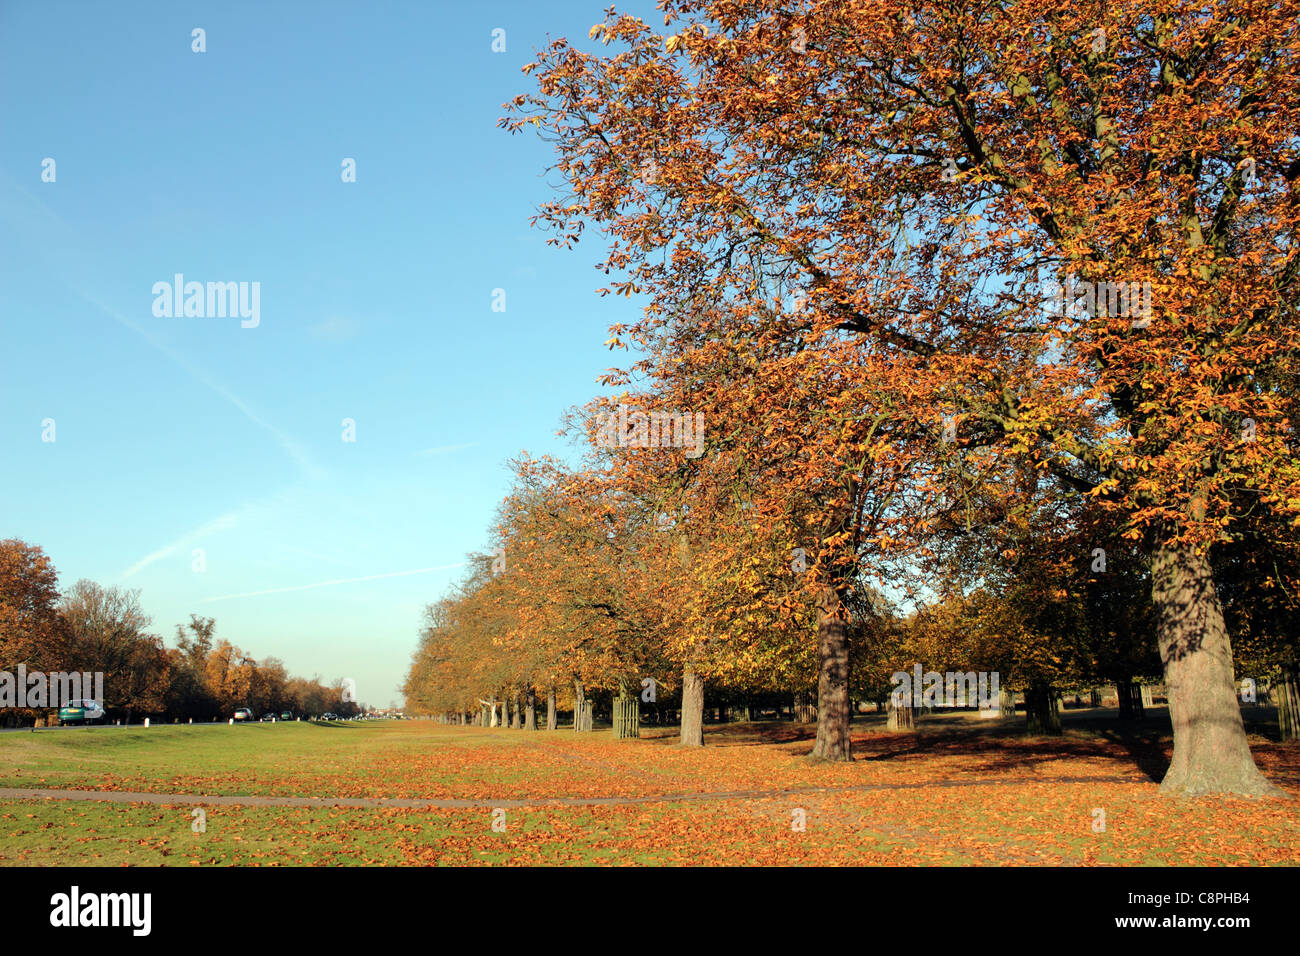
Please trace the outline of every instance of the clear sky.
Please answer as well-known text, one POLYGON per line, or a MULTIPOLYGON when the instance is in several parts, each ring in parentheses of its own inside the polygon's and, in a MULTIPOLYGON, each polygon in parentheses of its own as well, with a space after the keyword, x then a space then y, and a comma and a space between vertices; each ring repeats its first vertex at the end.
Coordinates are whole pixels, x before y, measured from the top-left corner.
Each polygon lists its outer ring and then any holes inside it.
MULTIPOLYGON (((551 35, 583 44, 608 2, 84 3, 0 0, 0 533, 44 547, 66 588, 80 578, 138 589, 155 631, 168 639, 191 612, 216 618, 218 634, 257 656, 278 655, 295 675, 354 678, 360 700, 380 707, 395 699, 418 636, 422 606, 442 594, 468 552, 483 549, 495 506, 508 487, 507 461, 522 451, 572 453, 555 432, 565 409, 598 394, 597 375, 626 356, 602 348, 609 324, 633 320, 635 304, 592 294, 606 279, 593 268, 604 244, 594 232, 575 251, 556 250, 527 220, 549 191, 550 145, 495 128, 504 101, 533 87, 519 69, 551 35), (178 273, 197 282, 259 282, 258 325, 245 329, 240 317, 156 317, 153 287, 178 273), (356 183, 342 182, 344 158, 356 160, 356 183), (192 52, 195 27, 205 30, 206 53, 192 52), (494 289, 505 289, 505 312, 492 311, 494 289), (505 30, 505 53, 491 51, 496 28, 505 30), (343 441, 343 419, 355 420, 355 442, 343 441), (42 181, 50 157, 55 181, 42 181)), ((625 7, 653 17, 649 3, 625 7)))

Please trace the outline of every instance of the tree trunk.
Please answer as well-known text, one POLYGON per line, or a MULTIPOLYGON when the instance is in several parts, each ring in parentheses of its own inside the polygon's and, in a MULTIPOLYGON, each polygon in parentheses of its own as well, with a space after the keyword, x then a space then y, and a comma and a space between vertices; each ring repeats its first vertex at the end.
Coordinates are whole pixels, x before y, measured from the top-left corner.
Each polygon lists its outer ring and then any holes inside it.
POLYGON ((588 729, 584 724, 585 708, 585 701, 583 685, 578 678, 574 678, 574 732, 582 732, 588 729))
POLYGON ((513 693, 512 702, 512 715, 510 727, 516 730, 521 729, 522 723, 521 703, 520 696, 518 689, 516 688, 513 693))
POLYGON ((817 738, 811 756, 816 759, 847 761, 852 760, 849 721, 849 663, 846 622, 843 606, 834 588, 827 585, 818 600, 818 636, 820 667, 818 689, 818 713, 817 738))
POLYGON ((680 745, 688 747, 703 747, 704 679, 688 664, 683 670, 682 699, 682 710, 680 730, 680 745))
POLYGON ((529 683, 526 692, 526 710, 525 715, 524 730, 529 731, 536 731, 536 696, 534 687, 529 683))
POLYGON ((1138 685, 1129 679, 1119 680, 1116 685, 1119 710, 1119 719, 1124 720, 1139 720, 1145 717, 1138 685))
POLYGON ((1300 676, 1295 671, 1284 668, 1278 680, 1270 686, 1270 695, 1274 698, 1277 708, 1280 738, 1284 742, 1300 739, 1300 676))
POLYGON ((1058 695, 1051 685, 1031 685, 1025 692, 1025 704, 1027 719, 1028 734, 1057 736, 1062 734, 1058 695))
POLYGON ((1251 754, 1235 692, 1232 651, 1207 556, 1185 547, 1160 545, 1152 558, 1152 595, 1158 622, 1158 643, 1164 666, 1174 745, 1172 762, 1160 786, 1163 792, 1187 796, 1230 793, 1256 796, 1281 794, 1259 771, 1251 754))
POLYGON ((546 730, 553 731, 558 728, 558 719, 556 707, 556 691, 553 685, 548 689, 547 710, 547 715, 546 730))

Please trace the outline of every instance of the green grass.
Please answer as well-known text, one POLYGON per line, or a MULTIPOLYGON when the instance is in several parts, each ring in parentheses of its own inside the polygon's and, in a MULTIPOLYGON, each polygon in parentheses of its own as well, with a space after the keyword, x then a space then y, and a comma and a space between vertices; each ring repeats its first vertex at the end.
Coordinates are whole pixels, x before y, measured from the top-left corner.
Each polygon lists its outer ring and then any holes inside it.
MULTIPOLYGON (((624 851, 600 843, 635 841, 638 825, 622 816, 579 807, 564 810, 564 827, 555 827, 555 811, 509 811, 506 832, 492 832, 490 811, 482 810, 438 810, 220 807, 206 807, 205 832, 193 832, 192 807, 45 801, 0 801, 0 865, 78 864, 95 866, 276 865, 332 866, 424 864, 428 865, 501 864, 520 862, 520 847, 528 847, 528 864, 668 863, 668 848, 624 851), (584 833, 586 840, 562 839, 562 832, 584 833)), ((673 805, 658 805, 639 825, 675 812, 673 805)))
MULTIPOLYGON (((420 735, 393 733, 394 724, 285 723, 245 725, 166 725, 147 728, 68 728, 27 733, 0 734, 0 786, 58 789, 107 789, 216 794, 265 794, 338 795, 325 784, 342 774, 358 782, 372 781, 382 790, 384 768, 371 762, 377 758, 398 760, 428 751, 429 739, 420 735), (201 783, 202 790, 185 789, 201 783)), ((487 733, 439 740, 440 747, 467 748, 501 746, 503 739, 487 733)), ((507 784, 519 776, 502 767, 501 780, 507 784)))
MULTIPOLYGON (((808 762, 811 728, 777 723, 708 727, 703 751, 674 747, 672 730, 648 728, 642 740, 614 741, 608 731, 584 734, 454 728, 414 721, 347 724, 166 725, 148 728, 84 728, 0 734, 0 786, 199 795, 457 798, 477 801, 475 807, 295 807, 203 805, 207 832, 192 832, 194 805, 0 798, 0 865, 160 865, 731 864, 906 864, 1295 865, 1300 862, 1300 816, 1293 801, 1203 801, 1174 807, 1138 766, 1169 748, 1157 729, 1132 740, 1080 728, 1059 739, 1024 739, 1008 729, 934 721, 915 734, 887 734, 868 721, 854 727, 856 760, 849 765, 808 762), (540 806, 541 800, 625 797, 614 805, 540 806), (507 807, 505 833, 492 830, 493 806, 513 799, 526 805, 507 807), (735 791, 738 798, 683 800, 676 795, 735 791), (795 807, 806 811, 807 830, 793 832, 790 815, 795 807), (1093 808, 1106 810, 1107 832, 1092 832, 1093 808)), ((1278 783, 1300 792, 1300 751, 1255 738, 1256 759, 1278 783)))

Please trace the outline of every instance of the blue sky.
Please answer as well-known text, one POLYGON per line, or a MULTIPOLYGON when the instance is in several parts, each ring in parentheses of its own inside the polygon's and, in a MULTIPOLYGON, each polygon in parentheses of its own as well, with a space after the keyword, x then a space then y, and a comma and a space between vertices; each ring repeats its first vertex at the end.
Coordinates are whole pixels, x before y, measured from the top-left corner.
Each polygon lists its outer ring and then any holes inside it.
POLYGON ((584 45, 607 0, 558 3, 0 3, 0 311, 4 328, 0 414, 0 537, 19 537, 45 548, 66 587, 81 577, 139 589, 156 631, 168 638, 191 612, 217 618, 217 633, 256 656, 280 656, 294 674, 355 678, 360 700, 380 706, 397 699, 426 603, 441 595, 469 551, 479 550, 508 480, 507 461, 522 451, 572 453, 555 433, 565 409, 598 394, 597 375, 627 355, 602 348, 609 324, 633 320, 636 304, 592 294, 606 279, 592 267, 604 246, 594 232, 574 251, 555 250, 527 221, 548 190, 549 145, 495 128, 503 101, 532 87, 520 70, 550 33, 584 45), (188 281, 260 282, 259 324, 249 329, 231 317, 155 317, 153 287, 178 273, 188 281), (356 183, 341 182, 343 159, 356 159, 356 183), (191 51, 195 27, 206 30, 206 53, 191 51), (506 53, 490 50, 495 28, 505 29, 506 53), (355 420, 355 442, 342 441, 344 418, 355 420), (496 288, 506 290, 505 312, 491 310, 496 288), (55 182, 41 181, 46 157, 54 159, 55 182), (207 570, 193 570, 195 548, 203 550, 207 570))

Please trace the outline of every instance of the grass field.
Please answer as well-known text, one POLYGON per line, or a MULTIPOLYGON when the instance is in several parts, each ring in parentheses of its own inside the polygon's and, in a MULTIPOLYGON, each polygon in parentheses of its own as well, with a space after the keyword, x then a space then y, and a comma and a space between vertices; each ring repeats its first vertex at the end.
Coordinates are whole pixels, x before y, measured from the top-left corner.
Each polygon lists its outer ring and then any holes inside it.
POLYGON ((808 762, 811 729, 780 722, 709 727, 702 752, 675 748, 674 730, 649 728, 641 740, 615 742, 607 731, 586 735, 444 727, 427 721, 84 729, 0 734, 0 787, 188 796, 192 802, 145 802, 0 797, 0 862, 11 865, 573 864, 1016 864, 1297 865, 1300 853, 1300 751, 1252 736, 1257 761, 1293 800, 1175 801, 1159 795, 1156 782, 1170 748, 1157 723, 1121 734, 1102 724, 1073 726, 1062 739, 1023 738, 1014 729, 951 717, 926 721, 917 734, 889 735, 875 718, 855 723, 853 764, 831 765, 808 762), (435 801, 423 806, 335 806, 335 799, 435 801), (193 833, 195 806, 206 814, 206 831, 193 833), (317 806, 282 805, 285 798, 319 798, 317 806))

